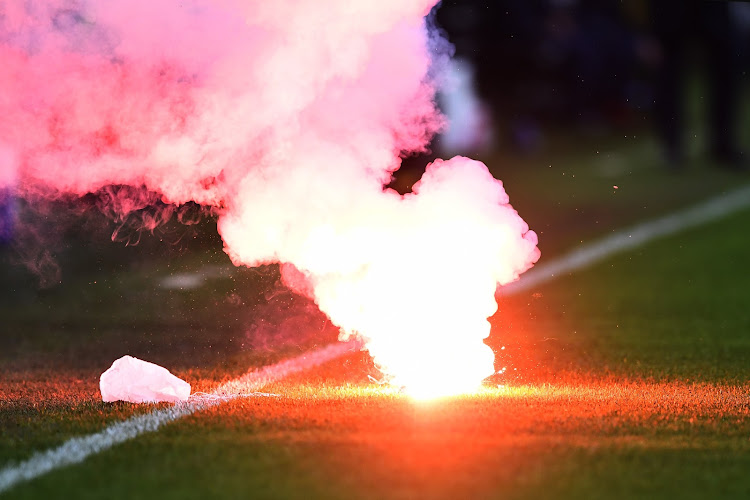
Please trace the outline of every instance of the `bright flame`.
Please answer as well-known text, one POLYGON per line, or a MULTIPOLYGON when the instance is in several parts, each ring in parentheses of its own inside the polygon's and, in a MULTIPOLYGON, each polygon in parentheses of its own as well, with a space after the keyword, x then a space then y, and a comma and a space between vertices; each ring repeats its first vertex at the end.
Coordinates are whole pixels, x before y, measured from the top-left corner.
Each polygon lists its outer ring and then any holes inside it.
POLYGON ((343 337, 360 336, 381 370, 392 384, 404 387, 407 393, 420 399, 471 392, 479 388, 483 379, 494 373, 494 353, 483 341, 491 332, 487 318, 496 312, 495 292, 498 285, 513 281, 539 258, 536 235, 510 206, 501 182, 493 179, 484 164, 465 158, 457 157, 449 161, 438 161, 429 166, 423 178, 414 188, 414 193, 403 197, 386 193, 364 203, 351 205, 349 213, 314 227, 289 261, 297 263, 299 272, 285 272, 286 282, 298 290, 303 283, 320 306, 344 332, 343 337))

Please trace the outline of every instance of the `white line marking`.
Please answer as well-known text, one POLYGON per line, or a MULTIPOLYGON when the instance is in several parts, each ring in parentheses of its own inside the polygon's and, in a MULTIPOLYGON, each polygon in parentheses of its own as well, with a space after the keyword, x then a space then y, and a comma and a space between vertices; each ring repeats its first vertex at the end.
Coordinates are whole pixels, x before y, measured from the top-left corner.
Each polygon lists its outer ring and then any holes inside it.
MULTIPOLYGON (((21 482, 31 480, 55 469, 82 462, 88 457, 147 432, 153 432, 168 423, 201 410, 218 405, 234 397, 255 391, 270 383, 309 369, 342 356, 361 347, 358 343, 352 342, 334 344, 279 363, 258 369, 219 387, 210 395, 219 397, 200 397, 165 409, 157 410, 116 423, 95 434, 73 438, 56 448, 35 454, 27 460, 17 465, 4 468, 0 473, 0 494, 21 482)), ((522 292, 560 276, 590 266, 618 253, 631 249, 649 242, 720 218, 734 212, 750 206, 750 185, 725 195, 717 197, 682 211, 620 231, 595 243, 583 246, 526 273, 522 280, 501 288, 501 294, 506 295, 522 292)))
POLYGON ((86 458, 145 433, 155 431, 166 424, 199 411, 218 405, 234 397, 249 393, 293 374, 307 370, 340 357, 361 347, 357 342, 346 342, 333 344, 278 363, 250 372, 239 378, 224 384, 210 394, 223 397, 203 397, 193 398, 185 403, 180 403, 168 408, 156 410, 146 414, 132 417, 124 421, 115 423, 94 434, 72 438, 56 448, 36 453, 24 462, 4 468, 0 472, 0 494, 21 482, 31 480, 58 468, 82 462, 86 458))
POLYGON ((746 186, 729 193, 713 198, 690 208, 621 230, 594 243, 583 245, 560 257, 534 268, 523 275, 520 280, 500 288, 501 295, 509 295, 525 291, 561 276, 593 265, 614 255, 634 248, 655 240, 713 221, 750 206, 750 186, 746 186))

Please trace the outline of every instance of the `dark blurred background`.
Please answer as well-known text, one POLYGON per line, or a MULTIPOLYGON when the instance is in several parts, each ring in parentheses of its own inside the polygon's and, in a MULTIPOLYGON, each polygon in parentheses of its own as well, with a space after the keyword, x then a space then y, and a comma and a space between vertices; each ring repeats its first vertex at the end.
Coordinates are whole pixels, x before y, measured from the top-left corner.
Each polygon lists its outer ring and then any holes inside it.
POLYGON ((443 153, 480 153, 500 148, 529 153, 539 152, 559 133, 598 137, 636 131, 655 134, 664 166, 677 170, 685 167, 690 147, 686 138, 690 125, 689 109, 696 97, 705 108, 706 143, 702 151, 720 167, 745 170, 747 131, 741 127, 744 82, 750 62, 747 50, 750 32, 750 5, 744 2, 693 0, 444 0, 434 12, 438 24, 456 47, 451 80, 440 102, 455 125, 434 146, 443 153), (695 81, 703 82, 699 97, 691 96, 690 91, 695 81))

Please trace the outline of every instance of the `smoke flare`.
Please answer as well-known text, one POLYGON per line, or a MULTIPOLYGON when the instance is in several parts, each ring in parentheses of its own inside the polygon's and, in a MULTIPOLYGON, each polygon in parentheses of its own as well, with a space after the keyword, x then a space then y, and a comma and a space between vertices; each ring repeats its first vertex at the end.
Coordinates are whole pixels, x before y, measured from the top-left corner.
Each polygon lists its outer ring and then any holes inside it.
POLYGON ((496 311, 495 287, 514 280, 539 258, 536 236, 510 206, 501 182, 494 179, 483 164, 462 157, 433 163, 411 193, 403 196, 385 188, 404 153, 422 151, 444 122, 434 105, 436 62, 447 55, 444 42, 430 30, 425 18, 436 0, 383 0, 372 2, 289 0, 269 2, 257 0, 7 0, 0 5, 0 160, 0 189, 13 189, 19 196, 39 192, 85 194, 114 185, 128 185, 158 193, 164 202, 177 205, 194 202, 214 209, 225 248, 235 264, 253 266, 280 261, 286 284, 311 296, 347 337, 360 336, 384 373, 418 396, 471 390, 493 371, 493 353, 482 341, 490 333, 487 318, 496 311))

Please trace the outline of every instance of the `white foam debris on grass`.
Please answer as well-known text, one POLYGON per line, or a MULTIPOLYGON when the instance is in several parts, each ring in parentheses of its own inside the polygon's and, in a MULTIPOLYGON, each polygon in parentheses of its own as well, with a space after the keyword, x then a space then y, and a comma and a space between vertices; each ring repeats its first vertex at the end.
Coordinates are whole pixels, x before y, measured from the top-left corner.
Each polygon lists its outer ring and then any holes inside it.
POLYGON ((100 376, 100 391, 104 402, 124 401, 134 403, 170 402, 175 403, 188 400, 191 392, 190 384, 174 375, 165 368, 156 364, 127 355, 114 361, 111 367, 100 376))
MULTIPOLYGON (((22 482, 31 480, 59 468, 79 463, 91 456, 145 433, 156 431, 164 425, 194 413, 223 403, 238 397, 246 397, 262 387, 296 373, 302 372, 340 357, 361 347, 358 342, 352 341, 333 344, 314 350, 293 358, 249 372, 238 379, 225 383, 211 393, 212 398, 200 395, 192 397, 186 402, 155 410, 145 414, 131 417, 123 421, 114 423, 96 433, 70 439, 58 447, 34 454, 26 461, 0 469, 0 494, 22 482)), ((268 392, 261 395, 269 396, 268 392)))
MULTIPOLYGON (((196 412, 254 392, 270 383, 309 369, 361 348, 356 341, 330 345, 291 359, 250 372, 239 378, 224 384, 211 393, 212 397, 198 396, 168 408, 160 409, 113 424, 95 434, 70 439, 59 447, 35 454, 24 462, 6 467, 0 471, 0 494, 19 483, 33 479, 58 468, 82 462, 86 458, 147 432, 153 432, 168 423, 196 412)), ((597 242, 583 246, 559 258, 537 267, 524 275, 523 280, 501 288, 503 296, 525 291, 563 275, 591 266, 613 255, 645 244, 651 241, 715 220, 750 206, 750 184, 689 208, 615 233, 597 242)))

